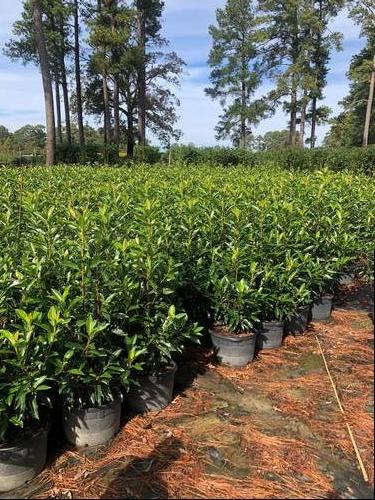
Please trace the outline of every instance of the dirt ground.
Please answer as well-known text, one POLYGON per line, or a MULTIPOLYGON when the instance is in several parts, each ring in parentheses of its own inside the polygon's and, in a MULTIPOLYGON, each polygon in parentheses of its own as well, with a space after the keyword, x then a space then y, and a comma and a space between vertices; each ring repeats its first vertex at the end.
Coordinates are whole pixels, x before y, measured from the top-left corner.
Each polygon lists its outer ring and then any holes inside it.
POLYGON ((281 349, 260 353, 254 362, 244 369, 233 369, 217 366, 209 349, 201 348, 189 352, 180 364, 176 384, 176 396, 169 408, 157 413, 133 417, 125 415, 123 428, 109 447, 79 453, 68 449, 56 432, 51 444, 59 452, 50 455, 48 467, 39 477, 24 487, 2 498, 300 498, 373 498, 374 469, 373 442, 374 423, 373 376, 374 337, 371 316, 372 289, 357 283, 344 287, 337 299, 332 318, 329 322, 312 323, 305 335, 286 338, 281 349), (363 481, 356 457, 319 351, 316 335, 321 343, 370 479, 369 484, 363 481))

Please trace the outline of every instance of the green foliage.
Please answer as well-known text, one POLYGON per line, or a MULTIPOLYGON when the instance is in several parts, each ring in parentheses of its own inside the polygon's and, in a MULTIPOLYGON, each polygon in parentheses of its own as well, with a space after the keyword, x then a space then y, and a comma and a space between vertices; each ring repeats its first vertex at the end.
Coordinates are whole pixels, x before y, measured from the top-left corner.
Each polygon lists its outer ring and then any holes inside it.
POLYGON ((219 99, 224 111, 216 128, 218 140, 230 137, 234 145, 244 148, 249 146, 252 125, 257 124, 267 111, 263 101, 253 99, 254 92, 261 83, 261 73, 259 60, 257 23, 252 0, 227 0, 224 8, 217 9, 216 13, 217 25, 211 25, 209 30, 213 43, 208 62, 212 69, 210 77, 211 87, 206 90, 206 94, 215 99, 219 99))
MULTIPOLYGON (((174 145, 171 149, 171 158, 173 162, 185 165, 197 165, 205 163, 214 166, 233 166, 242 165, 250 167, 269 165, 271 169, 273 166, 289 170, 318 170, 326 168, 336 171, 346 170, 374 174, 375 156, 375 147, 363 148, 353 148, 345 147, 332 149, 328 148, 318 148, 311 150, 302 150, 298 148, 275 148, 275 150, 257 152, 221 147, 197 147, 193 145, 181 146, 174 145)), ((164 162, 169 158, 166 154, 164 162)))
POLYGON ((264 134, 264 136, 259 136, 254 139, 253 148, 259 151, 271 151, 280 150, 284 149, 288 147, 289 134, 288 130, 282 130, 278 131, 269 131, 264 134))
MULTIPOLYGON (((349 171, 350 157, 343 152, 336 173, 326 168, 316 169, 315 161, 325 164, 324 150, 318 150, 314 161, 288 153, 289 170, 277 167, 278 157, 254 168, 239 167, 162 165, 117 168, 72 166, 51 168, 0 169, 0 381, 0 416, 1 436, 37 419, 41 401, 39 394, 57 388, 65 405, 76 407, 96 406, 109 401, 141 371, 152 373, 161 369, 190 342, 199 342, 202 328, 220 320, 234 332, 248 331, 259 321, 289 318, 301 305, 310 304, 317 295, 332 290, 341 273, 354 264, 359 273, 371 275, 375 220, 374 185, 365 173, 349 171)), ((188 147, 189 154, 203 152, 188 147)), ((368 147, 367 155, 375 153, 368 147)))
POLYGON ((45 147, 46 136, 45 127, 42 125, 27 125, 15 131, 12 137, 13 143, 15 148, 29 152, 35 149, 39 150, 45 147))
MULTIPOLYGON (((335 147, 344 146, 349 147, 362 145, 367 102, 369 97, 369 91, 371 74, 373 67, 373 59, 375 52, 375 28, 373 36, 369 38, 366 45, 359 54, 355 55, 352 59, 348 74, 350 82, 350 87, 348 95, 340 102, 343 110, 340 114, 331 121, 331 128, 325 138, 325 144, 329 147, 335 147)), ((375 144, 375 106, 373 106, 370 121, 369 144, 375 144)))
POLYGON ((22 309, 15 309, 15 323, 0 331, 0 357, 1 361, 0 376, 0 442, 11 428, 22 427, 26 424, 39 419, 40 396, 49 390, 51 381, 48 377, 49 372, 47 365, 53 355, 56 338, 56 331, 53 324, 41 325, 42 313, 35 311, 29 313, 22 309))
POLYGON ((58 163, 71 164, 79 163, 83 164, 87 163, 94 164, 98 162, 103 159, 104 154, 104 146, 102 145, 89 142, 83 146, 75 143, 75 144, 62 143, 57 145, 56 150, 56 160, 58 163))
POLYGON ((142 163, 153 164, 158 163, 161 159, 162 155, 159 148, 156 146, 136 146, 134 154, 134 161, 142 163))

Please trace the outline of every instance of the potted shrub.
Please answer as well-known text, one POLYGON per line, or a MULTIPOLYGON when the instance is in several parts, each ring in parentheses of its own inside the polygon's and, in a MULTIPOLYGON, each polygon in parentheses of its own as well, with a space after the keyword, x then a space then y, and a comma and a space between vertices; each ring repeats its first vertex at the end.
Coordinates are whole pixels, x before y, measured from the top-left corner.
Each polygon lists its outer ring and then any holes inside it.
POLYGON ((138 353, 135 347, 129 350, 127 357, 124 361, 124 349, 114 347, 113 336, 121 333, 110 329, 108 324, 97 322, 90 314, 85 321, 69 322, 65 324, 66 330, 59 340, 59 350, 60 356, 55 359, 55 377, 62 403, 62 412, 64 433, 69 443, 77 447, 90 446, 95 446, 108 443, 119 430, 120 424, 122 396, 121 387, 127 386, 131 367, 135 363, 138 353))
MULTIPOLYGON (((43 469, 46 459, 48 428, 48 412, 46 408, 49 404, 47 394, 50 389, 49 370, 48 365, 55 341, 57 330, 50 322, 47 326, 42 324, 42 314, 34 311, 29 313, 23 310, 17 310, 16 314, 21 324, 11 322, 6 330, 0 330, 0 492, 8 491, 18 487, 38 474, 43 469)), ((50 310, 49 317, 53 316, 50 310)))
POLYGON ((88 313, 86 320, 78 319, 82 312, 80 306, 82 302, 81 297, 72 297, 72 287, 66 286, 62 294, 53 289, 52 298, 58 303, 54 310, 54 320, 60 331, 56 344, 56 355, 53 359, 53 375, 59 392, 62 408, 63 429, 68 442, 77 447, 94 446, 107 443, 119 431, 122 399, 121 387, 127 385, 131 367, 138 356, 135 346, 129 350, 122 343, 121 347, 116 339, 122 334, 107 323, 100 322, 88 313), (124 361, 126 349, 129 353, 124 361))
POLYGON ((221 235, 221 241, 213 242, 209 255, 206 281, 203 276, 201 286, 211 303, 211 326, 210 331, 211 339, 219 361, 229 366, 238 367, 246 366, 254 358, 257 332, 254 327, 259 318, 259 291, 256 283, 259 272, 256 255, 260 255, 254 244, 254 229, 249 222, 249 208, 243 198, 243 194, 231 189, 229 196, 236 201, 236 206, 228 207, 219 212, 221 219, 217 223, 221 229, 216 231, 221 235))
POLYGON ((211 295, 211 304, 213 313, 212 322, 212 327, 209 329, 213 345, 217 353, 218 359, 224 364, 235 367, 243 367, 253 360, 255 353, 257 331, 253 328, 259 317, 259 310, 258 291, 250 287, 245 278, 233 283, 226 276, 216 281, 212 281, 213 289, 211 295))
POLYGON ((132 226, 133 237, 115 245, 117 269, 114 290, 116 294, 116 310, 112 308, 113 314, 120 329, 136 337, 141 354, 138 359, 143 373, 134 380, 126 397, 127 406, 135 411, 142 412, 163 408, 171 402, 175 374, 177 367, 172 357, 182 351, 186 341, 198 341, 202 329, 196 324, 189 324, 187 315, 175 306, 179 298, 176 290, 180 283, 180 264, 170 254, 171 243, 175 237, 170 220, 163 212, 160 200, 148 199, 135 208, 135 221, 132 226), (161 219, 164 224, 156 224, 161 219))
POLYGON ((287 284, 291 299, 294 305, 293 310, 288 316, 285 323, 285 332, 288 334, 297 335, 305 332, 311 319, 312 297, 312 285, 316 283, 316 280, 319 273, 319 267, 316 261, 308 251, 298 251, 293 254, 289 251, 286 256, 285 264, 285 271, 284 278, 287 284))
POLYGON ((172 399, 174 383, 177 365, 173 359, 174 355, 182 352, 187 341, 199 342, 202 328, 195 324, 189 324, 187 315, 183 312, 177 313, 175 308, 172 304, 168 310, 167 316, 163 317, 161 310, 151 323, 151 318, 148 318, 147 330, 137 336, 137 342, 141 350, 139 361, 142 366, 142 374, 135 378, 130 386, 129 392, 125 396, 127 406, 133 410, 142 413, 148 411, 159 410, 169 405, 172 399))
POLYGON ((259 300, 260 304, 260 324, 257 339, 257 348, 262 349, 271 349, 280 347, 282 344, 286 319, 291 317, 295 310, 294 296, 292 288, 286 278, 285 270, 282 265, 273 265, 272 267, 264 268, 259 290, 260 294, 259 300))
POLYGON ((332 257, 324 260, 318 259, 321 266, 321 271, 320 276, 316 278, 314 294, 315 298, 312 307, 312 320, 322 321, 326 321, 330 319, 333 306, 334 292, 341 275, 340 271, 347 263, 349 259, 345 257, 332 257))

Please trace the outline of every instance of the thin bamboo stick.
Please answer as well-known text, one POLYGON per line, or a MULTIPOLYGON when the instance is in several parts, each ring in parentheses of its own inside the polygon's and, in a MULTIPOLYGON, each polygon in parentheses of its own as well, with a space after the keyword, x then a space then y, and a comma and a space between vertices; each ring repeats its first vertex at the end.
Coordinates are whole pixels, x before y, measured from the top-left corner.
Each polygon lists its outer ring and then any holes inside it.
POLYGON ((352 444, 354 448, 359 465, 365 482, 369 481, 368 475, 366 470, 359 450, 354 436, 351 427, 346 418, 345 411, 341 403, 335 383, 333 379, 323 350, 321 344, 317 335, 315 335, 326 369, 329 378, 340 410, 344 416, 345 422, 352 444))

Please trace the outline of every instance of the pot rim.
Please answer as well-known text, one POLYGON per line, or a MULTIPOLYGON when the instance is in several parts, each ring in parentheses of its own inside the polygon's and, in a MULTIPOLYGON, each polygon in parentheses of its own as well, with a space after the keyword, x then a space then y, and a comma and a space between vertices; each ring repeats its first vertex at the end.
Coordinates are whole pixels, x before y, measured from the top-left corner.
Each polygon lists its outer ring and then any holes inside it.
POLYGON ((4 452, 11 452, 17 450, 22 450, 26 448, 27 444, 31 442, 31 441, 43 436, 47 436, 47 435, 49 431, 49 424, 45 424, 47 425, 40 427, 36 433, 32 436, 29 437, 23 441, 23 444, 18 444, 13 446, 5 447, 0 447, 0 455, 4 452))
POLYGON ((214 330, 210 329, 209 328, 209 332, 212 336, 217 337, 223 339, 227 339, 234 342, 240 342, 254 338, 257 336, 257 332, 250 332, 246 334, 236 335, 231 336, 225 335, 220 334, 214 330))
POLYGON ((63 413, 66 414, 76 413, 80 412, 93 413, 98 411, 101 410, 107 409, 118 404, 122 405, 122 399, 121 397, 117 397, 117 398, 110 402, 106 404, 95 407, 81 408, 69 408, 63 404, 63 413))
POLYGON ((137 377, 137 380, 140 381, 143 379, 154 379, 154 380, 167 376, 176 372, 178 368, 178 365, 176 361, 172 360, 171 360, 169 365, 165 366, 163 371, 160 371, 156 373, 144 374, 139 375, 139 377, 137 377))
POLYGON ((263 321, 261 322, 262 326, 268 325, 272 325, 282 327, 284 327, 285 323, 285 321, 282 321, 274 320, 272 321, 263 321))
POLYGON ((300 306, 298 307, 296 311, 296 314, 307 311, 311 310, 313 306, 313 304, 306 304, 308 305, 300 306))

